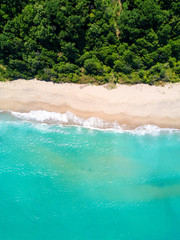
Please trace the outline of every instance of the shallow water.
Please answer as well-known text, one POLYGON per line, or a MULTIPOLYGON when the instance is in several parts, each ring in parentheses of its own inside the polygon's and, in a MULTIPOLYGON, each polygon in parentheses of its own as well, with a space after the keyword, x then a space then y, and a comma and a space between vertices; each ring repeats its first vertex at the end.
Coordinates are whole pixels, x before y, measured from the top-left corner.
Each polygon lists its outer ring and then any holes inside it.
POLYGON ((157 134, 138 134, 138 130, 133 132, 103 131, 75 126, 50 125, 19 120, 10 114, 1 112, 0 117, 0 239, 7 240, 47 240, 51 239, 72 240, 120 240, 170 240, 180 240, 180 131, 157 132, 157 134))

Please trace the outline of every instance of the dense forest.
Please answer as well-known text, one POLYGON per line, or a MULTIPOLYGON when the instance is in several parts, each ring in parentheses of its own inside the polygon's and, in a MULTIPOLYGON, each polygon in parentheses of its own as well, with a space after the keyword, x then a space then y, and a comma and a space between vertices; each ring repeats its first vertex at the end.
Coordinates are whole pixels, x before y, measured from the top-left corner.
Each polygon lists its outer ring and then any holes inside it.
POLYGON ((96 84, 113 83, 140 83, 157 84, 165 82, 175 82, 180 81, 180 54, 180 23, 179 18, 180 4, 179 0, 15 0, 1 0, 0 5, 0 80, 2 81, 7 79, 11 80, 21 78, 29 79, 35 77, 43 80, 57 82, 98 83, 96 84))

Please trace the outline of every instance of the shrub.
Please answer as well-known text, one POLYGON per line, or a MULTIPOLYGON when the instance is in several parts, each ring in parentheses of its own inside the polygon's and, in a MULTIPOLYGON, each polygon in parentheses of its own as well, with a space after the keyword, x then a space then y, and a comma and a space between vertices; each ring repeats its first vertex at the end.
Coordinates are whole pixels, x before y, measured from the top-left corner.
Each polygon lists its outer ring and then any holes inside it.
POLYGON ((169 60, 169 66, 172 68, 174 68, 176 64, 176 58, 170 57, 169 60))
POLYGON ((116 72, 122 72, 123 67, 125 63, 123 60, 117 60, 116 62, 115 60, 114 69, 116 72))
POLYGON ((145 71, 141 70, 138 74, 140 78, 143 78, 145 74, 145 71))
POLYGON ((174 68, 176 74, 180 74, 180 65, 179 65, 174 68))
POLYGON ((103 68, 100 62, 94 59, 87 59, 86 61, 85 59, 84 65, 85 73, 91 75, 102 75, 103 73, 103 68))

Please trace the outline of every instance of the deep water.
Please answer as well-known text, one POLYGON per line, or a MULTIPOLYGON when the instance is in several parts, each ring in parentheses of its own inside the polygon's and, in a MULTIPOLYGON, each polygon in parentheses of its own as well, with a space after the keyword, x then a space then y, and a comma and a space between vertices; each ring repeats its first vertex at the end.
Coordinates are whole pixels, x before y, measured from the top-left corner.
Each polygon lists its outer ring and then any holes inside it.
POLYGON ((0 113, 0 239, 5 240, 146 240, 180 240, 180 132, 176 131, 153 134, 139 134, 135 132, 121 132, 109 130, 104 131, 79 127, 38 123, 19 120, 9 114, 0 113))

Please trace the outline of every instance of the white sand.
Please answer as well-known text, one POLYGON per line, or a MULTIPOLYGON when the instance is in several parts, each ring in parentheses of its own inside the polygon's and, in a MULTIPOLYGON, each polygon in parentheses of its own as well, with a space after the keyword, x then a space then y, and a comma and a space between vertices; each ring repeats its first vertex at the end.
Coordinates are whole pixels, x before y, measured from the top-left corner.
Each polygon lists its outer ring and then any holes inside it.
POLYGON ((77 84, 56 84, 49 82, 38 81, 34 79, 35 80, 18 80, 11 82, 0 82, 0 110, 9 110, 23 112, 28 112, 32 110, 44 110, 63 113, 68 110, 81 117, 87 118, 93 116, 99 117, 106 120, 111 121, 117 120, 121 125, 126 124, 130 127, 134 128, 140 125, 149 124, 153 124, 162 127, 180 128, 180 83, 172 84, 167 84, 163 87, 150 86, 143 84, 134 85, 130 86, 126 85, 118 85, 117 88, 109 90, 104 86, 81 85, 77 84))

